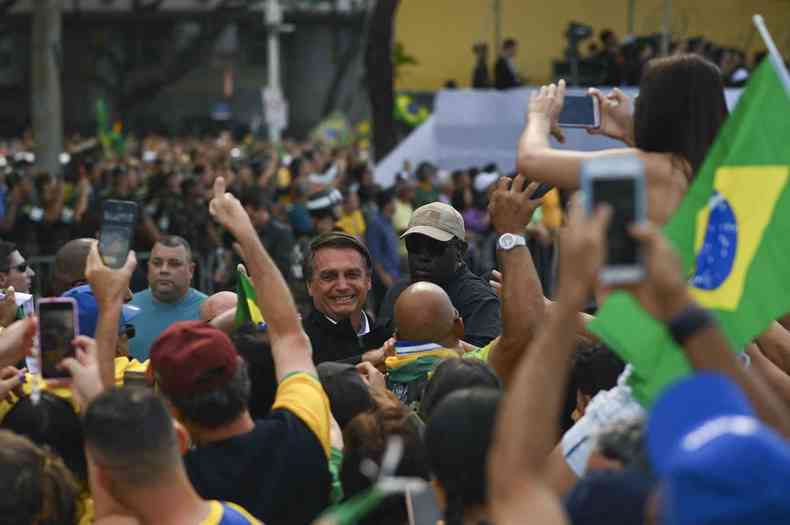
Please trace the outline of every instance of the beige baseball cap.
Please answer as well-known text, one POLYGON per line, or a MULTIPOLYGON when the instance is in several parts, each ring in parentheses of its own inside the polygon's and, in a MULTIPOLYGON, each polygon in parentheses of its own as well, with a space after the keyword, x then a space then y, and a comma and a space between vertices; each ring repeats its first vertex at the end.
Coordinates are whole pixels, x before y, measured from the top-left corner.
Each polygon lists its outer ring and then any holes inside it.
POLYGON ((464 241, 466 236, 463 216, 454 208, 446 203, 434 202, 423 206, 413 212, 407 230, 400 238, 404 238, 411 234, 421 234, 442 242, 450 241, 454 237, 464 241))

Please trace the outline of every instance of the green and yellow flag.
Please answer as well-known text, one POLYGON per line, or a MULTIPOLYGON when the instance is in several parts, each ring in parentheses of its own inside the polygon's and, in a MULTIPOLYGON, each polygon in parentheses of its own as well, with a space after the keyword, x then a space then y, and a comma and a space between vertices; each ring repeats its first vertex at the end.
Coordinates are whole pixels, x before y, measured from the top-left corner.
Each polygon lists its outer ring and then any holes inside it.
POLYGON ((255 291, 252 283, 247 275, 243 272, 237 269, 237 286, 236 291, 238 299, 235 317, 235 326, 238 327, 246 323, 251 322, 260 328, 264 328, 266 325, 260 310, 257 305, 257 300, 255 291))
MULTIPOLYGON (((723 126, 694 182, 677 212, 664 230, 681 255, 692 294, 698 302, 714 312, 733 348, 740 350, 767 327, 771 321, 790 311, 790 177, 790 86, 784 86, 778 65, 767 58, 753 74, 734 111, 723 126)), ((690 367, 681 351, 672 341, 663 325, 653 320, 629 294, 619 292, 608 299, 589 328, 634 367, 631 382, 634 395, 648 407, 665 386, 690 372, 690 367)))

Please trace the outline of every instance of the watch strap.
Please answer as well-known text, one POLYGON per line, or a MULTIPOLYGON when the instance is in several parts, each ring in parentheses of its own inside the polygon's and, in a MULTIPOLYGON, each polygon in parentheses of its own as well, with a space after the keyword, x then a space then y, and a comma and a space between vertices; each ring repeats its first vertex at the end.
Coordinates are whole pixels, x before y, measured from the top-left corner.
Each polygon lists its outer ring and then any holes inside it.
POLYGON ((683 346, 687 340, 699 331, 710 326, 715 323, 715 318, 709 311, 695 304, 691 304, 667 322, 667 327, 671 337, 679 346, 683 346))
POLYGON ((503 251, 508 251, 513 249, 517 247, 527 246, 526 237, 522 235, 510 233, 506 233, 499 236, 496 246, 498 250, 503 251), (502 238, 507 236, 515 241, 511 246, 505 247, 501 243, 502 238))

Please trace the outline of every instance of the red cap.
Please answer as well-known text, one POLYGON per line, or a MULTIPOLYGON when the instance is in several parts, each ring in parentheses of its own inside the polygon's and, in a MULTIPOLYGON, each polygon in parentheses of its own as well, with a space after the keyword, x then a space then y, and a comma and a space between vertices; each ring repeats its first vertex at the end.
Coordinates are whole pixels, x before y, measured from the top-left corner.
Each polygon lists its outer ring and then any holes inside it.
POLYGON ((182 321, 169 326, 153 343, 150 350, 150 365, 159 388, 167 395, 184 396, 207 392, 224 385, 230 381, 239 366, 239 356, 229 337, 221 331, 202 321, 182 321))

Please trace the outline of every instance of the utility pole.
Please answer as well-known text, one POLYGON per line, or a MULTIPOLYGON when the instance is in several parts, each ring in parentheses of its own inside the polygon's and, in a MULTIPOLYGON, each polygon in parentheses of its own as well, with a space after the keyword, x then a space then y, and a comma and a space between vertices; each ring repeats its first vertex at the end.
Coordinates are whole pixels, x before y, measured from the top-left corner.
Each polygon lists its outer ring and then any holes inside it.
POLYGON ((32 88, 31 109, 35 147, 36 164, 37 168, 48 171, 52 176, 59 174, 60 168, 59 156, 63 151, 63 122, 61 84, 62 50, 61 41, 62 35, 61 0, 34 0, 32 16, 32 88))
POLYGON ((266 0, 264 20, 268 33, 268 85, 263 91, 263 101, 265 109, 265 118, 268 126, 270 142, 277 143, 281 141, 283 130, 288 126, 288 106, 283 94, 281 79, 281 68, 280 33, 292 31, 293 27, 289 25, 283 24, 283 11, 279 0, 266 0))
POLYGON ((664 5, 664 11, 662 23, 661 48, 661 56, 668 56, 670 48, 671 38, 672 10, 672 0, 665 0, 664 5))
POLYGON ((502 26, 501 22, 502 14, 502 9, 501 0, 493 0, 494 35, 494 55, 496 56, 500 51, 502 43, 502 26))
POLYGON ((630 35, 636 35, 636 24, 635 22, 636 0, 629 0, 628 5, 628 10, 627 33, 630 35))

